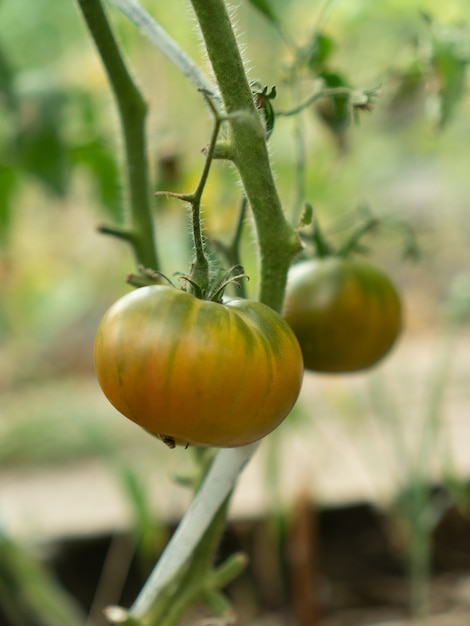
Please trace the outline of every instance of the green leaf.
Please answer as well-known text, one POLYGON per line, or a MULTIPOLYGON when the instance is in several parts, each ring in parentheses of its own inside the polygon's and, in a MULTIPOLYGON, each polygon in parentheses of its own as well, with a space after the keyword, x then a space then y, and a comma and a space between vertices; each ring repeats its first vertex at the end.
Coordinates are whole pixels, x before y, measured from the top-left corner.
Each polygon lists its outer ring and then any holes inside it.
MULTIPOLYGON (((316 105, 315 110, 322 123, 329 129, 334 136, 340 149, 343 150, 345 146, 346 131, 351 122, 351 112, 350 99, 349 95, 336 95, 334 96, 320 99, 316 105)), ((347 82, 343 76, 335 72, 323 71, 319 74, 324 81, 327 88, 348 87, 347 82)))
POLYGON ((348 81, 342 74, 324 69, 320 74, 320 76, 323 80, 325 84, 328 88, 349 87, 348 81))
POLYGON ((442 127, 450 120, 454 113, 456 107, 463 96, 465 88, 465 82, 468 60, 461 56, 459 48, 459 42, 457 38, 452 37, 449 39, 435 39, 434 43, 432 64, 440 85, 440 126, 442 127))
POLYGON ((10 109, 14 110, 16 106, 16 96, 14 88, 14 74, 9 62, 4 53, 0 48, 0 103, 4 102, 10 109))
POLYGON ((319 32, 315 33, 309 48, 307 63, 307 67, 312 71, 316 73, 320 71, 324 68, 327 61, 331 55, 335 47, 335 45, 332 39, 323 33, 319 32))
POLYGON ((11 198, 16 185, 17 177, 15 170, 11 167, 3 165, 0 165, 0 241, 4 240, 8 233, 11 216, 11 198))
POLYGON ((120 173, 114 156, 108 146, 101 139, 97 139, 75 146, 69 150, 69 156, 72 164, 85 166, 91 172, 96 186, 99 199, 106 210, 114 220, 119 223, 122 217, 121 210, 121 198, 120 173))
POLYGON ((66 182, 66 173, 67 171, 64 146, 56 133, 50 129, 40 129, 39 132, 21 138, 21 144, 22 160, 24 168, 36 177, 55 194, 62 196, 65 194, 66 182))
POLYGON ((20 167, 29 172, 37 178, 54 193, 60 196, 65 194, 69 170, 66 146, 61 133, 62 110, 65 102, 65 96, 61 92, 50 90, 31 94, 22 100, 22 122, 18 132, 17 145, 20 167))
POLYGON ((313 210, 312 206, 308 203, 307 203, 300 218, 299 223, 299 227, 303 227, 308 226, 313 223, 313 210))

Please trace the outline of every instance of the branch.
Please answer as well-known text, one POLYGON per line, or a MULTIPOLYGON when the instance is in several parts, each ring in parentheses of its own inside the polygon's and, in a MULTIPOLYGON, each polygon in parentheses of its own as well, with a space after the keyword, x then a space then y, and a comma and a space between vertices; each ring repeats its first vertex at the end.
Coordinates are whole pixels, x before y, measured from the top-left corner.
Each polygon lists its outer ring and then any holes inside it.
MULTIPOLYGON (((133 248, 138 263, 158 270, 158 261, 153 232, 153 224, 151 215, 145 133, 145 123, 147 108, 142 96, 132 79, 122 57, 100 0, 78 0, 78 4, 101 58, 117 103, 124 137, 129 193, 131 226, 123 228, 128 232, 127 238, 133 248)), ((111 226, 107 232, 113 231, 111 226)))
POLYGON ((129 611, 132 617, 138 618, 149 613, 154 605, 157 598, 178 574, 183 566, 190 560, 193 553, 213 520, 233 489, 239 475, 259 444, 255 443, 241 448, 225 449, 219 452, 212 464, 208 473, 195 497, 189 506, 183 518, 134 604, 129 611))
POLYGON ((287 273, 293 257, 300 249, 300 244, 292 228, 285 218, 271 170, 264 129, 254 104, 252 92, 245 73, 241 57, 225 4, 222 0, 191 0, 205 41, 209 58, 213 68, 227 114, 243 114, 231 119, 231 138, 234 151, 234 162, 240 174, 255 219, 261 258, 261 279, 260 300, 278 311, 281 310, 287 273))

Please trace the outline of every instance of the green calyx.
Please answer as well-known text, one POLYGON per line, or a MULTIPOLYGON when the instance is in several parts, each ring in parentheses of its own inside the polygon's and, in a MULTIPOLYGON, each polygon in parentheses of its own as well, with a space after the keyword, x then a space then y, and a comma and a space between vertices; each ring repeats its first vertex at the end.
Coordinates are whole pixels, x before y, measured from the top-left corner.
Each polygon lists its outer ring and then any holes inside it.
POLYGON ((183 286, 183 290, 190 292, 196 297, 200 299, 219 303, 222 302, 225 289, 229 285, 234 285, 240 288, 240 279, 249 278, 244 272, 244 268, 240 265, 236 265, 231 268, 220 278, 208 281, 206 288, 203 288, 199 282, 195 278, 193 272, 189 275, 180 275, 184 281, 183 286))
MULTIPOLYGON (((180 289, 190 293, 199 299, 215 302, 222 302, 225 289, 230 285, 234 285, 240 289, 240 279, 249 279, 249 275, 245 274, 243 266, 237 265, 232 267, 220 277, 208 281, 206 286, 201 285, 196 276, 194 264, 190 274, 177 273, 176 275, 184 283, 180 289)), ((141 266, 138 269, 138 274, 129 274, 126 278, 126 282, 137 288, 152 285, 166 283, 177 290, 178 288, 170 278, 161 272, 141 266)))

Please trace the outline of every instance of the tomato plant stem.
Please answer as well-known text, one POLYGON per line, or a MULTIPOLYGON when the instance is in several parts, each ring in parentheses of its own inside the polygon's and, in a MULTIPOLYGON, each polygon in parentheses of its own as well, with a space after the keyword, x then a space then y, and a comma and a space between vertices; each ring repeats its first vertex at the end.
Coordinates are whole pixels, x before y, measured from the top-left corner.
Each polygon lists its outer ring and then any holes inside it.
MULTIPOLYGON (((194 550, 188 569, 183 573, 180 584, 180 593, 176 596, 172 593, 163 596, 166 601, 161 600, 157 603, 143 616, 144 620, 159 626, 178 626, 186 611, 196 603, 204 603, 214 605, 213 599, 217 600, 215 610, 219 615, 227 610, 228 604, 226 599, 220 594, 219 589, 222 585, 227 583, 223 576, 219 576, 213 569, 212 559, 220 541, 220 537, 224 529, 229 499, 228 497, 213 519, 210 527, 194 550)), ((231 568, 232 580, 234 575, 239 574, 240 568, 231 568)))
POLYGON ((190 275, 188 280, 198 297, 204 298, 210 293, 210 271, 209 262, 206 254, 204 238, 201 219, 201 202, 203 193, 205 188, 216 149, 217 141, 221 126, 223 121, 228 119, 219 113, 209 96, 205 93, 207 102, 214 115, 215 122, 210 142, 206 152, 206 158, 204 167, 199 182, 195 191, 190 194, 182 194, 162 191, 158 191, 156 195, 166 195, 178 198, 191 204, 191 220, 193 241, 195 257, 192 266, 190 275))
POLYGON ((260 300, 278 311, 281 309, 287 273, 292 258, 300 249, 300 244, 292 228, 285 218, 272 174, 266 143, 266 134, 254 104, 252 92, 245 73, 241 56, 227 11, 223 0, 191 0, 195 11, 218 84, 226 112, 231 116, 231 131, 233 146, 233 159, 242 180, 254 217, 257 230, 261 262, 261 275, 260 300))
POLYGON ((202 195, 205 188, 210 170, 219 133, 222 122, 222 118, 218 113, 211 100, 207 97, 206 99, 214 115, 215 121, 210 143, 206 151, 206 161, 196 191, 192 195, 187 197, 192 207, 192 224, 193 240, 195 251, 195 259, 191 273, 191 277, 201 289, 204 296, 209 288, 209 263, 206 255, 201 220, 201 211, 200 211, 202 195))
POLYGON ((311 95, 303 102, 297 106, 289 110, 283 111, 276 111, 276 115, 287 117, 297 115, 321 98, 325 98, 337 96, 351 96, 353 92, 352 88, 344 87, 336 87, 334 88, 329 88, 318 91, 311 95))
MULTIPOLYGON (((147 158, 146 153, 145 124, 147 109, 144 99, 133 81, 125 64, 109 24, 101 0, 77 0, 87 26, 100 55, 117 103, 124 139, 126 158, 126 170, 128 179, 130 214, 126 219, 131 224, 123 229, 119 229, 120 237, 128 240, 132 247, 138 263, 156 270, 159 266, 150 207, 150 201, 147 158)), ((107 230, 104 231, 114 235, 112 227, 107 230)))
POLYGON ((158 604, 165 589, 175 578, 186 563, 192 560, 192 556, 198 545, 211 527, 218 526, 222 509, 225 509, 227 499, 234 487, 238 476, 256 449, 259 444, 255 443, 241 448, 232 448, 221 450, 215 458, 205 479, 161 557, 140 593, 130 611, 133 616, 137 617, 151 613, 154 606, 158 604))

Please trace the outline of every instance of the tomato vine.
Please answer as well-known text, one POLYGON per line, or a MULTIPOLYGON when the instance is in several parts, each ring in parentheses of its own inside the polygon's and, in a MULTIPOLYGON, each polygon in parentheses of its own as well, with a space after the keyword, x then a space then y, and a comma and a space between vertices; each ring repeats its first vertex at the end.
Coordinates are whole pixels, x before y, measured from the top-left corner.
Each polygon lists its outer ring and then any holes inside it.
MULTIPOLYGON (((226 118, 230 128, 228 141, 215 143, 223 116, 216 113, 215 127, 202 176, 196 192, 186 196, 180 193, 180 198, 190 202, 192 207, 195 261, 188 279, 201 290, 201 295, 207 295, 209 272, 200 225, 200 201, 213 157, 230 159, 239 171, 248 203, 254 215, 260 253, 260 300, 276 311, 281 309, 288 267, 301 246, 297 235, 284 216, 272 175, 266 144, 266 132, 254 103, 230 20, 223 0, 194 1, 193 4, 218 84, 226 118)), ((222 469, 223 481, 219 470, 214 475, 211 467, 186 515, 134 605, 129 612, 119 608, 108 611, 108 618, 116 623, 139 624, 157 614, 164 616, 158 625, 175 626, 179 617, 172 612, 172 597, 168 597, 165 590, 177 577, 179 586, 188 590, 188 594, 180 595, 182 606, 187 606, 198 596, 210 601, 207 590, 217 588, 211 565, 213 547, 205 545, 206 538, 219 526, 225 513, 227 499, 243 466, 256 447, 251 445, 234 452, 230 449, 220 452, 212 464, 222 469), (191 573, 199 548, 206 554, 204 575, 190 576, 190 581, 186 580, 183 567, 187 562, 191 573), (201 590, 200 581, 206 579, 213 581, 201 590)), ((143 285, 159 276, 156 249, 153 257, 145 252, 146 246, 154 236, 148 201, 136 203, 137 195, 148 192, 146 173, 141 181, 145 185, 136 187, 135 164, 130 159, 133 120, 125 103, 128 96, 125 90, 121 90, 123 76, 128 79, 129 75, 122 60, 116 58, 119 54, 100 1, 77 0, 107 70, 120 112, 127 154, 127 168, 129 173, 131 224, 129 228, 104 227, 101 231, 126 240, 133 246, 139 264, 147 268, 140 278, 143 285), (101 29, 107 32, 106 45, 99 41, 101 29)), ((120 0, 116 3, 141 27, 154 26, 136 2, 120 0)), ((147 172, 144 146, 142 142, 139 147, 141 167, 147 172)), ((143 109, 137 121, 137 134, 141 136, 145 114, 143 109)), ((143 101, 133 83, 130 88, 137 101, 143 101)), ((190 74, 199 84, 204 83, 191 66, 190 74)), ((177 63, 189 67, 183 55, 178 55, 177 63)), ((232 244, 238 246, 240 240, 236 237, 232 244)))
MULTIPOLYGON (((224 0, 191 0, 217 84, 213 86, 149 17, 135 0, 112 0, 145 34, 150 35, 191 81, 206 100, 214 119, 214 125, 199 183, 193 193, 157 192, 173 196, 191 205, 194 260, 186 278, 187 295, 160 285, 137 290, 138 297, 170 293, 189 299, 199 307, 226 309, 225 305, 196 301, 193 294, 202 300, 219 299, 225 280, 241 275, 239 251, 241 233, 246 210, 251 210, 254 219, 260 263, 260 302, 239 305, 261 312, 263 306, 273 317, 272 327, 285 324, 280 316, 290 264, 302 249, 301 235, 286 219, 272 173, 266 141, 273 129, 276 113, 271 103, 276 94, 276 87, 254 92, 249 82, 224 0), (237 229, 230 245, 218 247, 234 266, 223 280, 214 278, 201 223, 201 201, 213 159, 230 160, 238 171, 243 187, 243 197, 237 229), (228 130, 221 141, 218 136, 223 123, 228 130)), ((171 415, 170 424, 151 421, 167 414, 173 401, 167 398, 161 407, 152 396, 142 412, 141 401, 145 390, 140 386, 133 397, 128 389, 117 389, 124 381, 125 357, 120 353, 111 395, 122 412, 139 424, 143 415, 144 426, 171 444, 188 442, 197 445, 235 446, 219 452, 215 457, 184 518, 131 609, 111 609, 107 616, 112 622, 138 625, 158 622, 159 626, 175 626, 185 609, 196 600, 205 602, 220 612, 227 610, 219 590, 239 567, 224 566, 223 575, 212 567, 212 559, 230 495, 241 470, 256 448, 256 444, 244 445, 269 432, 269 427, 240 438, 237 432, 227 439, 222 437, 216 421, 210 424, 209 437, 178 430, 179 409, 171 415)), ((136 287, 161 281, 148 192, 148 170, 145 151, 145 103, 129 74, 113 36, 100 0, 77 0, 106 69, 120 114, 126 152, 130 205, 129 225, 102 227, 100 231, 128 241, 133 247, 138 264, 144 268, 139 277, 131 277, 136 287)), ((337 88, 326 88, 301 101, 299 92, 295 94, 297 103, 291 110, 278 113, 287 116, 297 115, 321 98, 345 98, 352 113, 369 108, 376 91, 357 91, 343 85, 337 88)), ((299 63, 310 64, 315 52, 297 48, 276 21, 272 20, 296 57, 291 71, 295 82, 299 63)), ((266 369, 275 373, 280 354, 270 348, 283 341, 270 342, 265 338, 271 331, 268 325, 259 333, 268 362, 266 369)), ((114 350, 114 344, 103 347, 98 338, 99 381, 107 388, 109 367, 106 354, 114 350)), ((299 348, 293 335, 295 346, 287 360, 297 385, 288 399, 290 409, 302 368, 299 348)), ((296 214, 303 201, 305 166, 302 153, 298 160, 296 214)), ((210 406, 213 414, 223 406, 223 397, 219 395, 220 378, 215 377, 215 382, 206 399, 217 401, 210 406)), ((144 341, 137 352, 137 362, 157 362, 152 348, 148 351, 144 341)), ((132 334, 133 317, 124 330, 137 346, 139 337, 132 334)), ((242 405, 243 415, 255 423, 255 417, 242 405)), ((186 372, 183 391, 194 382, 186 372)), ((148 345, 163 345, 151 337, 148 345)), ((170 361, 174 360, 176 352, 171 345, 170 361)), ((230 344, 229 353, 236 352, 236 346, 230 344)), ((158 317, 154 306, 151 319, 158 317)), ((159 328, 159 342, 165 333, 159 328)), ((169 371, 164 362, 160 371, 169 371)), ((131 361, 130 369, 140 369, 131 361)), ((286 416, 283 408, 277 418, 286 416)), ((135 391, 135 377, 131 385, 135 391)), ((139 370, 142 380, 145 373, 139 370)))
POLYGON ((159 270, 159 262, 150 205, 150 193, 146 144, 146 131, 145 124, 147 113, 147 106, 124 61, 117 42, 111 29, 104 9, 100 1, 86 0, 78 0, 78 4, 90 33, 100 55, 114 95, 120 117, 126 157, 126 171, 129 193, 130 212, 124 212, 124 225, 100 226, 100 232, 125 240, 131 244, 137 263, 159 270))

